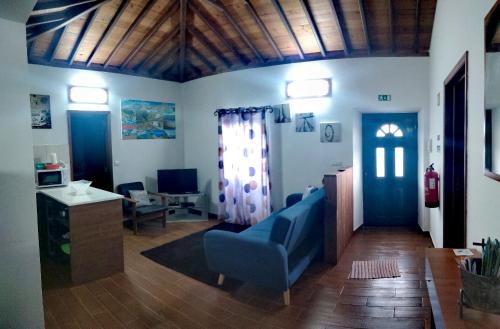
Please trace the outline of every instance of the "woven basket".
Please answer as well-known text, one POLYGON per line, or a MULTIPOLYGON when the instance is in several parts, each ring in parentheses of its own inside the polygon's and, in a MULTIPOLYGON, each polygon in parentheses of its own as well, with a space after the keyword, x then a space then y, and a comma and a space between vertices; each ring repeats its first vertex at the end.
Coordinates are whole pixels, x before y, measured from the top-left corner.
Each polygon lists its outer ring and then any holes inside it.
POLYGON ((462 302, 465 306, 473 308, 482 311, 490 313, 500 314, 500 278, 487 277, 475 274, 468 271, 461 264, 460 268, 463 287, 462 302))

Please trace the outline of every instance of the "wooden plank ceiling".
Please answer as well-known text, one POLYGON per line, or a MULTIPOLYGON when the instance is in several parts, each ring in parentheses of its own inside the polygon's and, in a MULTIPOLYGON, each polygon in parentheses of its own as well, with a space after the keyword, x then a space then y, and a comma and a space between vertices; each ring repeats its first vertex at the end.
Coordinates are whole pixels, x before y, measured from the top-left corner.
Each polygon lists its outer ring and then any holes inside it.
POLYGON ((29 62, 44 65, 88 69, 129 74, 182 82, 218 73, 246 68, 322 59, 370 56, 427 56, 430 45, 436 0, 38 0, 26 25, 29 62))

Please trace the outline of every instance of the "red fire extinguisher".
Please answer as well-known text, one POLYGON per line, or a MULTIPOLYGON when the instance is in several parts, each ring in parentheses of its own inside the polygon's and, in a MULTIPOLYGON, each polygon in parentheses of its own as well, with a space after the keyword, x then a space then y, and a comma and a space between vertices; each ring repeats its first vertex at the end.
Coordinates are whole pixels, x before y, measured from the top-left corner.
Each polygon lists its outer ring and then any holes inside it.
POLYGON ((432 163, 426 170, 424 178, 425 194, 425 206, 429 208, 435 208, 439 207, 440 203, 439 198, 439 175, 435 170, 432 163))

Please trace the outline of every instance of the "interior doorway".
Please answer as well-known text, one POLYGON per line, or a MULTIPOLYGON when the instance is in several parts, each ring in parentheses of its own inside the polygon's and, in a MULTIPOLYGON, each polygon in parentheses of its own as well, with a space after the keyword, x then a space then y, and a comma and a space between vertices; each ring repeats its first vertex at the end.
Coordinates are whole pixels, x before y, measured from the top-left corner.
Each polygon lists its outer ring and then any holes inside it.
POLYGON ((71 176, 72 180, 80 180, 85 179, 93 182, 91 186, 112 192, 114 188, 113 182, 112 161, 111 136, 110 121, 110 113, 106 111, 68 111, 68 130, 70 151, 71 171, 71 176))
POLYGON ((444 82, 444 160, 442 180, 443 192, 443 247, 448 248, 466 248, 467 190, 467 118, 468 58, 468 53, 466 52, 444 82))
POLYGON ((364 226, 401 226, 416 227, 418 222, 418 113, 371 114, 365 113, 362 117, 363 197, 364 226))

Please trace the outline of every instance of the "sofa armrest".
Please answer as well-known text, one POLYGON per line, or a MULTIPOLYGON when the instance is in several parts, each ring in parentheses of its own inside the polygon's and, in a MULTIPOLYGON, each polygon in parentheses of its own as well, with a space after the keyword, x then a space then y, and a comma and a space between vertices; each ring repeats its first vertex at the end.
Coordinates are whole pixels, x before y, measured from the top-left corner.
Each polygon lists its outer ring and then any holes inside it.
POLYGON ((303 193, 294 193, 289 195, 288 195, 286 199, 286 208, 288 208, 292 206, 302 200, 303 193))
POLYGON ((281 245, 271 241, 267 241, 231 232, 216 230, 208 231, 204 236, 204 244, 207 261, 209 268, 216 273, 223 274, 228 277, 247 282, 251 282, 280 291, 285 291, 289 289, 288 270, 288 256, 285 248, 281 245))

